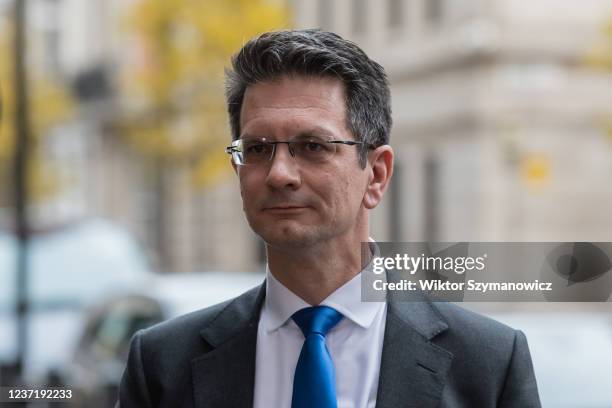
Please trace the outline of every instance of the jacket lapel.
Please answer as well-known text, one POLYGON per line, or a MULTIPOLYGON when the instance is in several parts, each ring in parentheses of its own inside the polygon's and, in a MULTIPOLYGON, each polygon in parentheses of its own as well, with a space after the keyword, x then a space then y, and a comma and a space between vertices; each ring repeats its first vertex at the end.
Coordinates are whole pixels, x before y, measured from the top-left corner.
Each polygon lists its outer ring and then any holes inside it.
POLYGON ((195 406, 200 408, 233 407, 240 408, 252 407, 254 386, 256 348, 257 332, 259 315, 265 294, 265 283, 237 298, 225 307, 213 321, 201 331, 201 335, 207 343, 214 347, 211 351, 192 360, 191 364, 192 368, 195 406))
POLYGON ((400 301, 390 295, 388 306, 377 397, 376 408, 390 408, 413 407, 423 408, 439 406, 441 395, 453 357, 452 353, 430 342, 431 339, 449 327, 434 310, 428 301, 400 301))
MULTIPOLYGON (((427 301, 401 301, 391 294, 389 298, 377 395, 377 408, 393 408, 412 407, 425 408, 438 406, 453 357, 452 353, 430 342, 432 338, 447 329, 447 325, 427 301)), ((253 401, 258 320, 265 295, 265 281, 260 287, 252 289, 226 306, 212 322, 201 331, 201 336, 214 350, 192 360, 195 408, 252 407, 253 401)))

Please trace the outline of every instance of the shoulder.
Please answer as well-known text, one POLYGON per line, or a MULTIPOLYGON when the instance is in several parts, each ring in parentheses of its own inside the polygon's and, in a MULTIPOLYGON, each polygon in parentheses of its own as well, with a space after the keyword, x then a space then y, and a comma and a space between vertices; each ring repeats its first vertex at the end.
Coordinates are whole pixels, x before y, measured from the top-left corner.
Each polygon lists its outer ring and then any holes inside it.
POLYGON ((177 339, 183 339, 197 337, 200 330, 213 322, 226 307, 238 298, 235 298, 224 302, 161 322, 138 332, 141 340, 147 343, 162 346, 167 343, 171 343, 176 344, 177 339))
POLYGON ((448 325, 447 329, 431 341, 453 353, 453 362, 448 382, 448 389, 455 393, 469 395, 481 401, 491 401, 491 405, 497 405, 523 407, 540 407, 536 382, 526 337, 522 332, 490 318, 449 303, 435 303, 431 305, 448 325))
POLYGON ((508 337, 513 338, 515 333, 514 329, 500 322, 476 312, 471 311, 452 303, 442 302, 433 302, 432 306, 435 310, 448 325, 450 331, 456 331, 463 336, 474 337, 484 336, 493 341, 499 341, 508 337))
POLYGON ((240 324, 246 322, 256 313, 257 299, 261 287, 256 287, 233 299, 168 320, 139 331, 135 336, 138 340, 141 348, 147 352, 162 355, 169 351, 176 355, 176 353, 186 353, 194 355, 209 351, 212 347, 203 336, 208 328, 219 327, 227 329, 228 335, 234 331, 240 329, 240 324), (227 324, 231 322, 233 326, 227 324))
POLYGON ((522 332, 493 319, 450 303, 436 302, 431 305, 449 327, 432 341, 452 352, 455 359, 455 364, 459 366, 465 365, 491 372, 507 368, 514 355, 518 353, 522 354, 527 348, 525 337, 522 332))
POLYGON ((513 328, 486 316, 466 309, 451 303, 441 302, 436 302, 431 304, 434 309, 448 325, 448 330, 443 334, 442 339, 446 334, 446 342, 451 344, 456 342, 464 346, 473 345, 470 347, 465 347, 464 351, 469 351, 466 349, 472 349, 479 352, 494 351, 501 351, 512 352, 513 347, 516 337, 519 332, 513 328))
POLYGON ((127 406, 152 406, 151 400, 164 406, 160 401, 172 399, 174 404, 180 405, 179 398, 188 399, 191 395, 192 374, 191 365, 194 359, 212 351, 215 347, 227 339, 237 335, 252 322, 254 316, 258 316, 258 301, 264 294, 261 286, 228 301, 175 318, 137 332, 131 342, 126 369, 123 375, 119 391, 121 404, 127 406))

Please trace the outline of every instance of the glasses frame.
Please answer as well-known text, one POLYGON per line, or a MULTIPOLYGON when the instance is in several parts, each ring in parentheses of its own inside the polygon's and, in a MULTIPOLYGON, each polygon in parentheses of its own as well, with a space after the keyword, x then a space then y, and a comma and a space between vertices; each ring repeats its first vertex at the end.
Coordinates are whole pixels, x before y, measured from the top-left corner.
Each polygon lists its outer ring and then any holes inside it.
MULTIPOLYGON (((270 145, 272 146, 272 151, 267 162, 270 162, 274 158, 277 144, 287 144, 289 153, 293 157, 295 157, 295 153, 292 148, 293 143, 308 141, 306 140, 273 141, 259 140, 259 143, 270 145)), ((245 139, 237 139, 233 141, 231 145, 225 148, 225 152, 231 155, 234 163, 240 166, 247 166, 250 164, 244 163, 239 163, 242 161, 237 158, 238 153, 243 153, 239 146, 245 139)), ((351 146, 365 144, 361 141, 343 140, 317 140, 316 143, 322 143, 339 144, 351 146)))

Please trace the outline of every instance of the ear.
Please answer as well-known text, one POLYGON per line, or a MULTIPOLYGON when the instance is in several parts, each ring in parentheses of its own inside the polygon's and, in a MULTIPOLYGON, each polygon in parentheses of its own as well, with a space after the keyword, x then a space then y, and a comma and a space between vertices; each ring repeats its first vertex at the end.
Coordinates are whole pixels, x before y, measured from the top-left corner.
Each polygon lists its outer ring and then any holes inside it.
POLYGON ((383 145, 369 152, 368 157, 368 165, 370 172, 369 178, 363 200, 363 205, 368 209, 373 209, 380 203, 387 188, 393 173, 394 152, 390 145, 383 145))

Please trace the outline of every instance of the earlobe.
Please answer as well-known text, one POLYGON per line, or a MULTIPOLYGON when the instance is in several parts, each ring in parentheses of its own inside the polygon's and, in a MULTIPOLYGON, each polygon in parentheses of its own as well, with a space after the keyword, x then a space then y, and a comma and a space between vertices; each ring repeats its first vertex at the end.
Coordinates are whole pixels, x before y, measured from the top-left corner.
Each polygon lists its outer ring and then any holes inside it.
POLYGON ((237 167, 232 158, 230 156, 230 162, 235 173, 237 176, 238 172, 237 167))
POLYGON ((393 167, 394 153, 392 149, 389 145, 383 145, 371 152, 369 160, 371 173, 362 204, 368 209, 373 209, 379 204, 383 197, 393 173, 393 167))

